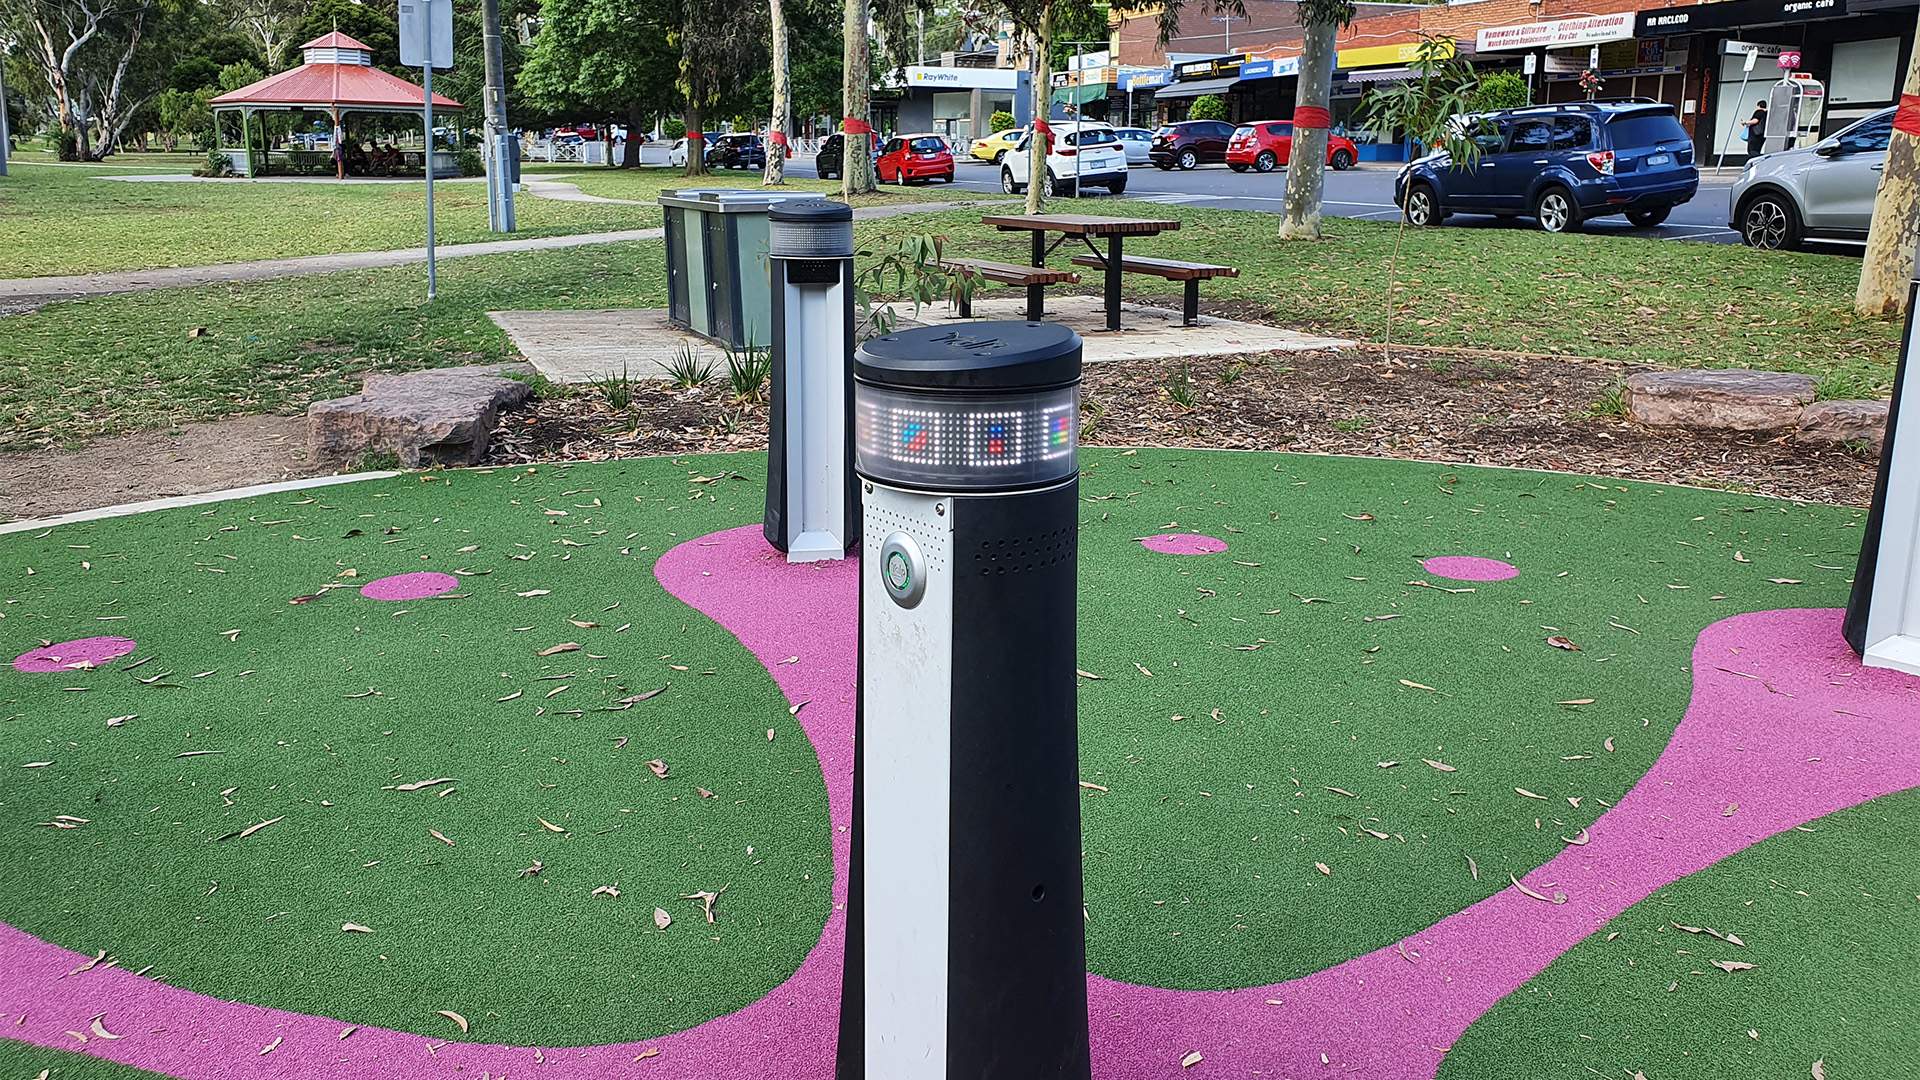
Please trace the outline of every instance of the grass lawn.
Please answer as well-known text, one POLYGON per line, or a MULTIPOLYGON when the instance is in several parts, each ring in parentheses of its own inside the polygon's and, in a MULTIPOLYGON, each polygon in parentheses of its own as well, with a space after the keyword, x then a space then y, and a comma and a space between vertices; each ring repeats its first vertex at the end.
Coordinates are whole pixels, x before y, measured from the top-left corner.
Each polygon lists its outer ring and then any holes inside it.
MULTIPOLYGON (((121 155, 105 166, 71 167, 29 160, 0 183, 0 223, 17 255, 1 273, 14 278, 234 262, 270 258, 416 247, 424 243, 424 184, 236 183, 116 182, 99 178, 151 172, 185 172, 198 162, 121 155)), ((657 168, 623 171, 588 166, 525 170, 524 179, 562 178, 594 196, 636 200, 647 205, 562 202, 522 193, 516 200, 516 236, 533 237, 654 227, 662 221, 654 201, 662 190, 688 186, 759 188, 758 173, 731 171, 689 181, 680 171, 657 168)), ((502 238, 488 231, 484 183, 473 180, 435 184, 436 238, 442 245, 502 238)), ((903 189, 889 185, 881 195, 857 197, 856 206, 985 197, 938 186, 903 189)), ((795 179, 793 189, 838 192, 838 183, 795 179)))
MULTIPOLYGON (((312 400, 356 392, 360 373, 486 361, 512 355, 510 343, 484 316, 489 309, 659 307, 665 304, 664 253, 658 241, 448 261, 440 267, 440 299, 424 306, 424 273, 416 266, 120 296, 46 307, 36 314, 0 320, 0 448, 75 445, 91 437, 245 413, 296 412, 312 400)), ((1732 246, 1445 228, 1407 235, 1395 341, 1580 355, 1685 366, 1777 368, 1819 376, 1828 397, 1884 393, 1897 357, 1897 320, 1859 320, 1850 313, 1857 263, 1819 254, 1765 253, 1732 246)), ((1328 218, 1324 243, 1280 245, 1270 215, 1121 202, 1101 205, 1103 214, 1180 217, 1185 228, 1130 245, 1132 251, 1239 265, 1241 278, 1209 282, 1207 296, 1276 323, 1378 341, 1393 226, 1328 218)), ((34 199, 61 185, 124 200, 359 201, 391 213, 403 190, 295 186, 112 185, 74 170, 41 169, 18 189, 34 199)), ((1026 238, 981 227, 977 211, 954 210, 859 225, 863 247, 927 230, 945 234, 952 252, 1010 259, 1025 258, 1026 238)), ((172 222, 159 231, 149 205, 130 228, 109 213, 88 211, 89 234, 125 229, 146 248, 214 244, 218 230, 172 222)), ((655 220, 652 208, 520 200, 526 215, 624 213, 626 225, 655 220)), ((634 194, 683 180, 652 171, 594 178, 634 194)), ((1173 304, 1179 293, 1167 283, 1137 277, 1130 288, 1173 304)), ((448 185, 469 203, 460 213, 483 219, 478 185, 448 185)), ((31 219, 15 227, 49 234, 55 225, 31 219)))
MULTIPOLYGON (((1535 232, 1452 229, 1408 230, 1400 259, 1393 341, 1586 356, 1680 366, 1741 367, 1798 371, 1829 379, 1838 396, 1885 396, 1897 357, 1899 320, 1862 320, 1851 312, 1859 261, 1815 254, 1761 252, 1739 246, 1535 232)), ((1102 200, 1089 212, 1120 217, 1178 218, 1182 229, 1127 244, 1129 252, 1236 266, 1241 277, 1207 282, 1202 298, 1235 300, 1248 314, 1291 327, 1377 341, 1384 337, 1388 264, 1394 245, 1395 224, 1331 217, 1323 219, 1324 242, 1286 245, 1275 240, 1277 220, 1266 214, 1102 200)), ((1030 257, 1027 234, 1006 234, 980 225, 976 212, 952 211, 933 220, 957 252, 1020 263, 1030 257)), ((1131 277, 1128 291, 1160 295, 1177 307, 1178 287, 1154 278, 1131 277)), ((870 232, 903 234, 905 223, 879 223, 870 232)), ((1099 282, 1085 274, 1081 292, 1098 292, 1099 282)))

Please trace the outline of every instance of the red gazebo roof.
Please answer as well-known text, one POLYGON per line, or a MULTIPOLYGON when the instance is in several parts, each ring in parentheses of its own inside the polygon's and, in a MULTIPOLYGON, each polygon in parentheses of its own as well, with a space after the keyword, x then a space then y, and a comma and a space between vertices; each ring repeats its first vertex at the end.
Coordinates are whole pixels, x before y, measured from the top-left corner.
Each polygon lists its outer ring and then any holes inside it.
POLYGON ((325 48, 337 48, 354 49, 371 52, 371 47, 337 30, 303 44, 300 49, 325 48))
MULTIPOLYGON (((211 99, 211 106, 309 107, 320 108, 340 106, 412 111, 422 108, 422 87, 375 67, 359 64, 309 62, 211 99)), ((305 44, 302 49, 332 49, 370 51, 369 47, 337 31, 305 44)), ((465 108, 458 102, 436 93, 433 97, 435 109, 459 110, 465 108)))

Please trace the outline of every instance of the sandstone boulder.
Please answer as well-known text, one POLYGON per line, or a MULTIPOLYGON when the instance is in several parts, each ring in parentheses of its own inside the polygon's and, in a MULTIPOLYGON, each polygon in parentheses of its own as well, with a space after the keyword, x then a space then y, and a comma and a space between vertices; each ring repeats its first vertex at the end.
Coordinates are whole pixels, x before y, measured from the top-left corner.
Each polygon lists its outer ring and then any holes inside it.
POLYGON ((1800 444, 1833 446, 1852 442, 1866 442, 1876 455, 1882 447, 1889 411, 1889 401, 1844 400, 1819 402, 1806 406, 1802 412, 1794 440, 1800 444))
POLYGON ((1624 399, 1629 419, 1652 426, 1767 432, 1791 429, 1798 423, 1802 409, 1815 397, 1815 381, 1807 375, 1728 369, 1636 373, 1627 378, 1624 399))
POLYGON ((368 454, 396 453, 405 467, 473 464, 483 459, 500 410, 523 402, 532 394, 529 384, 502 376, 532 372, 528 364, 506 364, 439 369, 395 375, 377 374, 368 375, 359 395, 313 403, 308 410, 308 443, 315 461, 326 464, 345 464, 368 454))

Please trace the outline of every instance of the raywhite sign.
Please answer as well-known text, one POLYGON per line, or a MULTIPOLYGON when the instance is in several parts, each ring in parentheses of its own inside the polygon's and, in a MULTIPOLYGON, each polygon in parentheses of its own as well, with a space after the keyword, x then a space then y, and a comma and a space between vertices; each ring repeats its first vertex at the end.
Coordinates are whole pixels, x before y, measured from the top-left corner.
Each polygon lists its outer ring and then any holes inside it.
POLYGON ((1635 12, 1624 12, 1615 14, 1523 24, 1483 29, 1477 33, 1476 51, 1481 52, 1581 45, 1629 39, 1634 36, 1635 12))
POLYGON ((924 87, 936 89, 1016 89, 1021 71, 1013 68, 966 68, 910 65, 905 68, 905 84, 912 87, 924 87))
POLYGON ((433 68, 449 69, 454 65, 452 0, 400 0, 398 7, 401 64, 408 67, 424 67, 430 54, 433 68))

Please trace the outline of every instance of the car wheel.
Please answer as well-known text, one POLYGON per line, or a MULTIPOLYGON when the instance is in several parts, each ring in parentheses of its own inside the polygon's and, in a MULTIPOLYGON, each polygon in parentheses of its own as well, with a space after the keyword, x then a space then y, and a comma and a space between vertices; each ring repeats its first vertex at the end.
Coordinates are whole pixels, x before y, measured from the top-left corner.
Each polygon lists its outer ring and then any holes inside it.
POLYGON ((1671 207, 1663 206, 1658 208, 1636 211, 1628 211, 1625 215, 1630 223, 1637 227, 1650 227, 1659 225, 1668 217, 1671 207))
POLYGON ((1008 150, 1003 150, 996 151, 991 162, 996 165, 1002 164, 1003 160, 1008 154, 1008 150))
POLYGON ((1563 187, 1553 186, 1542 191, 1535 201, 1534 215, 1541 229, 1550 233, 1559 233, 1577 231, 1581 222, 1580 208, 1569 191, 1563 187))
POLYGON ((1798 212, 1789 199, 1776 193, 1767 192, 1749 201, 1740 216, 1740 232, 1743 242, 1749 246, 1767 250, 1793 250, 1798 248, 1802 239, 1802 227, 1798 212))
POLYGON ((1263 151, 1256 158, 1252 166, 1257 172, 1265 173, 1273 171, 1278 165, 1277 156, 1271 151, 1263 151))
POLYGON ((1111 195, 1118 196, 1125 192, 1127 185, 1127 177, 1123 175, 1107 185, 1107 189, 1111 195))
MULTIPOLYGON (((1059 197, 1064 197, 1067 187, 1066 183, 1058 179, 1049 167, 1046 172, 1043 190, 1043 196, 1049 199, 1059 197)), ((1073 197, 1077 197, 1077 190, 1073 197)))
POLYGON ((1193 149, 1187 149, 1180 152, 1178 159, 1179 167, 1184 171, 1194 170, 1199 164, 1197 154, 1193 149))
POLYGON ((1424 183, 1415 183, 1407 190, 1405 209, 1405 215, 1407 223, 1419 227, 1438 224, 1441 218, 1438 207, 1437 195, 1431 187, 1424 183))
POLYGON ((1016 183, 1011 168, 1002 167, 1001 184, 1003 192, 1007 194, 1019 194, 1021 190, 1020 186, 1016 183))
POLYGON ((942 181, 947 184, 952 184, 955 179, 955 175, 952 171, 940 177, 942 181))
POLYGON ((1353 154, 1344 149, 1337 150, 1331 155, 1329 164, 1337 171, 1344 171, 1351 168, 1354 164, 1353 154))

